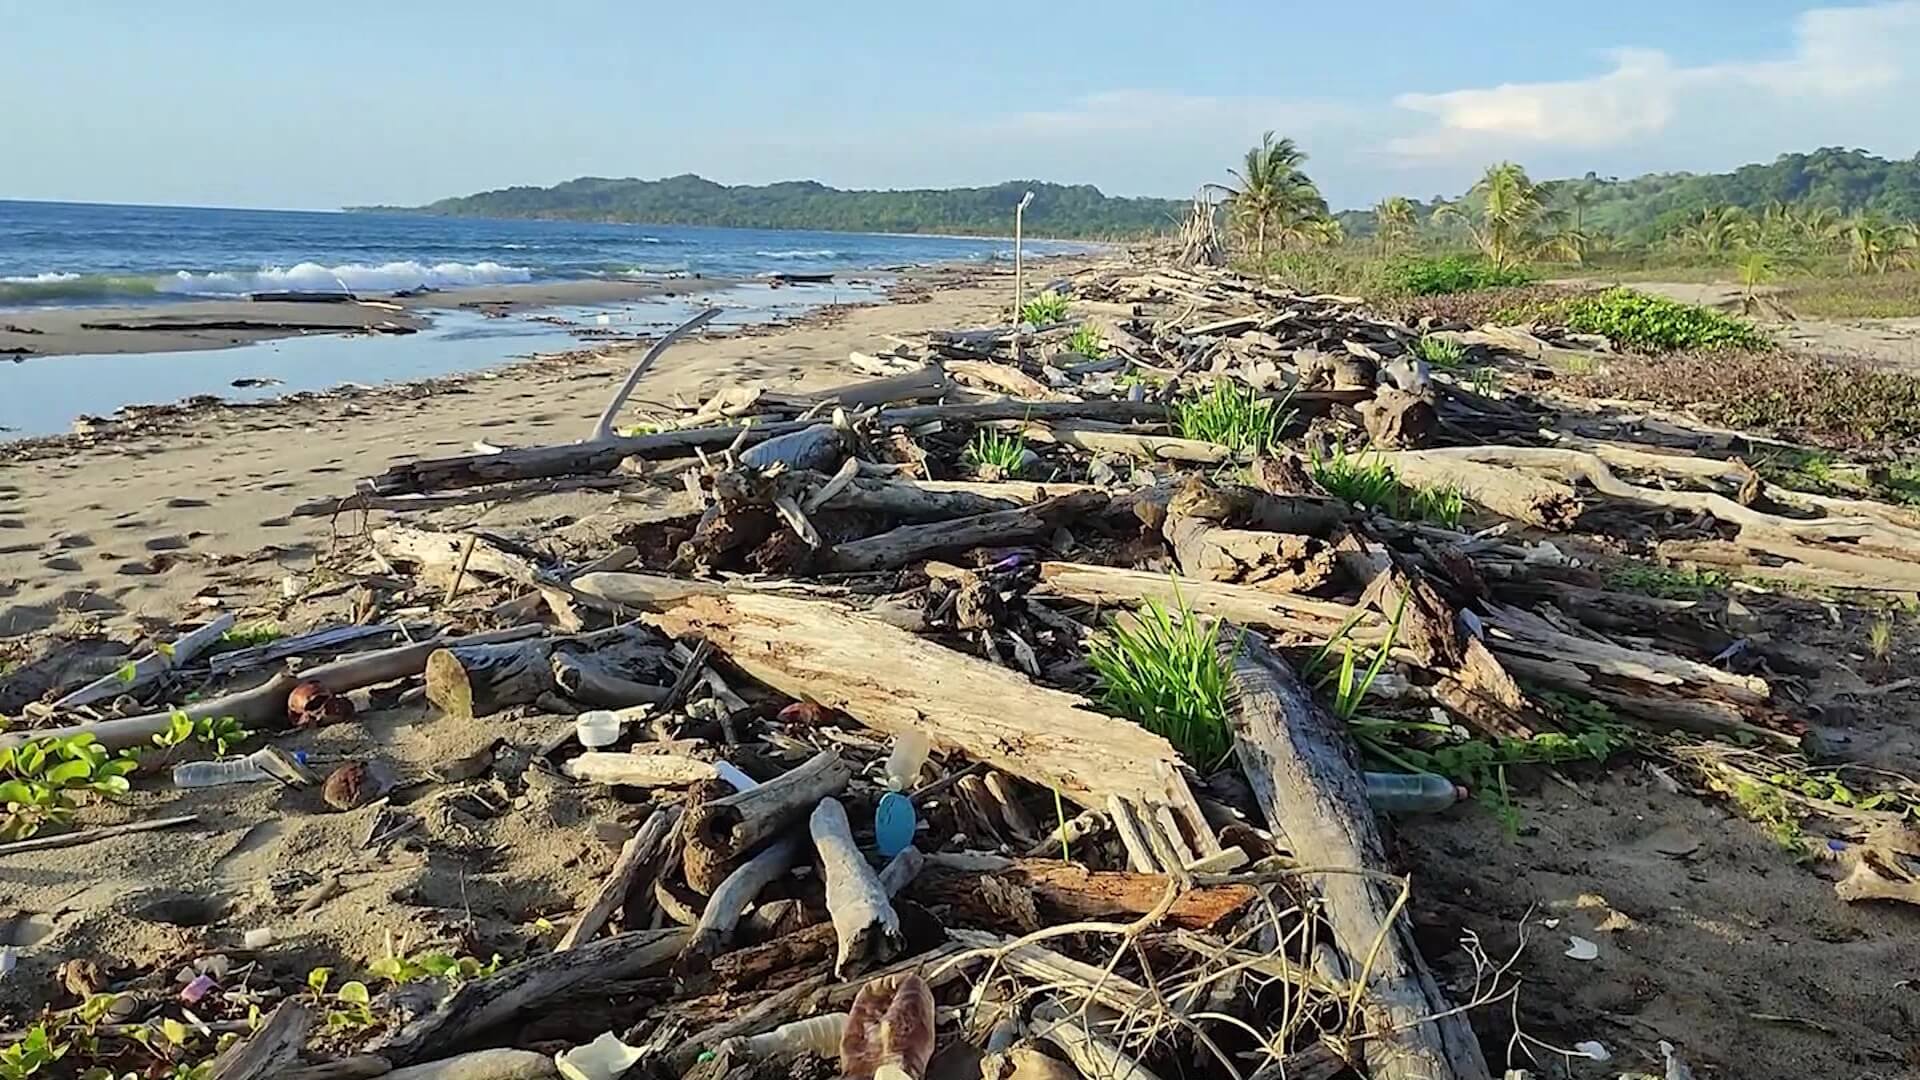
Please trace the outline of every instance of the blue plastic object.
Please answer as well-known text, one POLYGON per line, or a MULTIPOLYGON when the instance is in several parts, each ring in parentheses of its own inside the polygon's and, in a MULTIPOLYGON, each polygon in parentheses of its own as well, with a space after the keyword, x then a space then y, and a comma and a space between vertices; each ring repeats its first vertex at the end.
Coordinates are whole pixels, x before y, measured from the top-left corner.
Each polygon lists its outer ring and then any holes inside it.
POLYGON ((875 812, 875 836, 877 849, 883 857, 891 858, 912 844, 917 826, 917 815, 910 798, 896 792, 889 792, 880 799, 875 812))

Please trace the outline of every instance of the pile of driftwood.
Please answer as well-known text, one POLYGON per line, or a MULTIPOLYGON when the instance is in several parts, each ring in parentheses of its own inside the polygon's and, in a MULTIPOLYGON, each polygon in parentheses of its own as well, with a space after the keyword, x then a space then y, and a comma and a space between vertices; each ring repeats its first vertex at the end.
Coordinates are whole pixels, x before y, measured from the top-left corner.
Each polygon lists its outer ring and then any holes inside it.
MULTIPOLYGON (((433 1001, 396 991, 374 1005, 387 1022, 346 1060, 300 1065, 311 1016, 292 1000, 215 1067, 216 1078, 555 1076, 547 1056, 507 1048, 520 1020, 592 995, 623 1007, 634 1075, 767 1076, 816 1050, 852 1075, 875 1075, 875 1046, 915 1078, 934 1051, 978 1058, 953 1076, 1489 1077, 1469 1011, 1499 990, 1485 969, 1442 984, 1416 946, 1352 743, 1305 667, 1326 648, 1385 656, 1369 692, 1380 707, 1431 711, 1486 737, 1521 738, 1557 729, 1543 690, 1598 703, 1638 724, 1793 750, 1805 726, 1779 680, 1802 662, 1790 647, 1738 634, 1724 606, 1620 592, 1552 537, 1603 533, 1767 574, 1873 590, 1920 587, 1920 525, 1893 507, 1778 490, 1734 457, 1676 452, 1674 432, 1634 442, 1646 424, 1476 391, 1419 359, 1422 335, 1453 334, 1478 361, 1527 365, 1531 349, 1591 346, 1516 333, 1407 326, 1371 317, 1347 297, 1303 296, 1218 271, 1106 267, 1061 283, 1073 325, 934 332, 852 358, 871 377, 823 395, 729 386, 636 434, 618 433, 625 397, 673 339, 650 350, 584 441, 408 462, 301 513, 344 515, 330 565, 355 591, 358 622, 220 657, 211 675, 256 683, 184 706, 191 716, 236 716, 254 727, 325 722, 414 699, 452 715, 614 710, 621 734, 609 747, 556 741, 539 756, 572 780, 644 793, 653 808, 551 955, 526 959, 433 1001), (1084 647, 1109 616, 1150 602, 1223 623, 1234 749, 1230 761, 1188 761, 1160 736, 1096 707, 1084 647), (597 492, 626 546, 419 524, 399 516, 560 492, 597 492), (1310 451, 1241 450, 1182 436, 1168 402, 1221 379, 1286 403, 1310 451), (1364 451, 1407 485, 1451 488, 1466 499, 1471 525, 1411 520, 1335 498, 1314 480, 1313 456, 1364 451), (892 784, 921 822, 911 847, 876 850, 890 754, 913 762, 892 784), (965 447, 987 428, 1018 437, 1029 451, 1011 471, 968 460, 965 447), (279 671, 288 656, 316 658, 403 633, 410 643, 279 671), (664 516, 634 490, 679 488, 687 513, 664 516), (1096 328, 1102 356, 1067 351, 1082 324, 1096 328), (424 635, 400 620, 438 612, 424 635)), ((169 709, 86 716, 102 700, 160 688, 201 650, 193 634, 134 666, 135 678, 57 701, 43 722, 131 746, 166 728, 169 709)))

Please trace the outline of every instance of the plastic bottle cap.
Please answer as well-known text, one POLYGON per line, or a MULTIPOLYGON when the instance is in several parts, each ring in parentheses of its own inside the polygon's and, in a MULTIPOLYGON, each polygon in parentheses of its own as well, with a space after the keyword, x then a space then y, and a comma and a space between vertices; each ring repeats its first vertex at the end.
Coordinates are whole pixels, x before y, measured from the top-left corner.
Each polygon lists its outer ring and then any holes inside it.
POLYGON ((610 711, 591 711, 579 714, 576 718, 576 735, 579 742, 588 749, 595 749, 613 744, 620 738, 621 723, 617 714, 610 711))
POLYGON ((896 792, 889 792, 880 799, 875 812, 875 832, 876 846, 881 856, 890 858, 912 844, 917 827, 917 815, 910 798, 896 792))

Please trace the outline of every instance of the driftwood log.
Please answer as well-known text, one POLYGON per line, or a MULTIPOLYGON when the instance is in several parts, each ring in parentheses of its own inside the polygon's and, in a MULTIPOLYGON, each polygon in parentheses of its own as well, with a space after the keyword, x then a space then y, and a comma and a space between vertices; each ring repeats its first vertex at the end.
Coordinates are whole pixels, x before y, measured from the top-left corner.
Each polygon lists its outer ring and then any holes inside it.
POLYGON ((935 523, 903 526, 869 538, 836 545, 828 560, 833 569, 841 571, 862 571, 895 568, 936 553, 978 546, 1012 543, 1047 535, 1061 525, 1105 508, 1109 499, 1104 492, 1095 490, 1070 494, 1025 507, 935 523))
MULTIPOLYGON (((1187 784, 1176 770, 1177 755, 1165 740, 1133 724, 1097 712, 1081 697, 1036 685, 1018 673, 954 651, 831 602, 746 593, 688 596, 645 618, 673 637, 703 636, 746 673, 790 696, 846 711, 868 727, 889 734, 918 731, 939 747, 959 751, 1095 809, 1103 809, 1109 794, 1118 793, 1174 808, 1188 842, 1210 854, 1219 849, 1187 784)), ((673 590, 641 581, 629 589, 609 579, 640 575, 599 575, 597 583, 622 596, 665 595, 673 590)))
POLYGON ((235 615, 226 612, 202 626, 179 636, 168 645, 148 653, 132 662, 130 671, 115 672, 80 687, 53 702, 50 708, 55 713, 127 695, 136 695, 159 680, 167 673, 187 664, 213 645, 235 624, 235 615))
POLYGON ((611 916, 625 901, 636 882, 653 880, 670 859, 682 812, 677 808, 660 808, 653 811, 625 844, 612 869, 582 907, 581 912, 554 947, 557 953, 572 950, 593 939, 611 916))
MULTIPOLYGON (((1055 841, 1055 858, 1006 859, 994 857, 958 868, 935 856, 906 891, 925 905, 947 905, 971 925, 992 926, 1005 921, 1009 893, 1027 895, 1045 924, 1139 916, 1154 910, 1166 896, 1170 879, 1161 874, 1090 870, 1079 864, 1060 861, 1055 841)), ((1187 929, 1206 930, 1253 901, 1257 894, 1251 886, 1227 885, 1197 888, 1181 893, 1165 916, 1167 923, 1187 929)))
POLYGON ((1399 904, 1373 875, 1389 865, 1354 753, 1343 726, 1324 710, 1287 664, 1250 633, 1224 645, 1233 668, 1229 705, 1237 756, 1270 828, 1285 836, 1295 859, 1308 866, 1350 868, 1360 873, 1327 873, 1319 883, 1335 946, 1345 963, 1342 980, 1365 979, 1360 999, 1371 1037, 1364 1053, 1373 1076, 1386 1080, 1488 1080, 1489 1070, 1465 1015, 1451 1014, 1452 1007, 1427 970, 1399 904))
POLYGON ((882 883, 856 845, 846 811, 837 798, 822 798, 810 817, 810 832, 820 860, 826 893, 826 903, 838 943, 834 967, 836 976, 846 978, 892 959, 905 944, 899 921, 882 883))
POLYGON ((388 1080, 558 1080, 561 1074, 550 1056, 531 1051, 497 1048, 471 1052, 444 1059, 402 1068, 386 1074, 388 1080))
POLYGON ((629 932, 568 950, 532 957, 490 975, 463 983, 432 1010, 408 1020, 376 1051, 399 1066, 437 1060, 475 1036, 536 1008, 552 1008, 572 996, 587 994, 614 983, 637 978, 670 963, 684 947, 690 933, 679 929, 629 932))
POLYGON ((697 846, 723 859, 745 852, 811 814, 819 801, 843 791, 853 776, 853 768, 836 750, 828 749, 768 782, 700 805, 687 813, 684 831, 689 846, 697 846))
MULTIPOLYGON (((315 681, 335 695, 421 673, 431 653, 448 646, 507 642, 536 637, 546 630, 537 624, 457 638, 436 638, 391 649, 354 655, 303 671, 298 677, 282 672, 252 688, 189 704, 182 710, 192 719, 233 716, 252 729, 275 729, 287 723, 287 696, 302 681, 315 681)), ((83 732, 92 734, 109 750, 146 744, 153 735, 168 731, 173 712, 169 711, 55 728, 0 734, 0 746, 18 745, 30 738, 64 737, 83 732)))
POLYGON ((686 940, 682 960, 683 968, 696 969, 726 948, 745 910, 765 887, 790 872, 804 853, 805 837, 796 831, 775 840, 732 871, 712 893, 697 925, 686 940))
POLYGON ((288 999, 275 1007, 258 1030, 220 1054, 213 1063, 210 1080, 274 1080, 283 1075, 287 1067, 298 1061, 312 1023, 311 1009, 303 1002, 288 999))

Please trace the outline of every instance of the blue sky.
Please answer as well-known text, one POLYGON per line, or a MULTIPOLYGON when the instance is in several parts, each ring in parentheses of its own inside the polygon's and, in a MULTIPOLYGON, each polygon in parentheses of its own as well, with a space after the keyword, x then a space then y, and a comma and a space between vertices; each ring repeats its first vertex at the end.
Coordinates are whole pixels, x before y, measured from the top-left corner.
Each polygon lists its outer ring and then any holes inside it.
POLYGON ((0 113, 0 197, 306 208, 373 202, 408 203, 515 183, 546 184, 584 174, 651 177, 692 171, 729 183, 809 178, 844 187, 951 186, 1025 177, 1096 184, 1112 193, 1181 196, 1214 179, 1266 128, 1296 137, 1335 206, 1365 205, 1387 194, 1457 193, 1489 161, 1512 157, 1540 176, 1714 170, 1828 144, 1908 158, 1920 140, 1920 0, 1821 5, 1768 0, 1650 0, 1524 5, 1466 0, 1153 4, 1130 0, 947 4, 736 0, 712 4, 499 0, 302 3, 0 0, 0 42, 10 94, 0 113))

